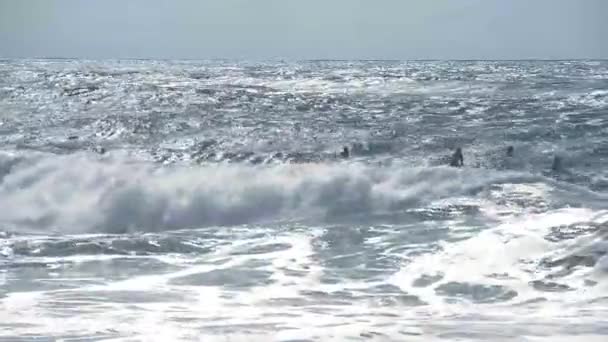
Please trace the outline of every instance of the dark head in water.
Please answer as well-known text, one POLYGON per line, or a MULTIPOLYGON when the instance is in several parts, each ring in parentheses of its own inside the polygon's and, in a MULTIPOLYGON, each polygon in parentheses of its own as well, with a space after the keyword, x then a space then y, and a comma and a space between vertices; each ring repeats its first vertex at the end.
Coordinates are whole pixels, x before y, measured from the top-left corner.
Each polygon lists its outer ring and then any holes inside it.
POLYGON ((514 147, 512 146, 508 146, 507 151, 507 157, 512 157, 514 152, 514 147))
POLYGON ((460 147, 458 147, 452 156, 450 163, 450 166, 455 167, 460 167, 464 165, 462 150, 460 147))
POLYGON ((343 147, 343 151, 340 154, 341 157, 344 158, 348 158, 349 156, 349 151, 348 147, 344 146, 346 147, 343 147))

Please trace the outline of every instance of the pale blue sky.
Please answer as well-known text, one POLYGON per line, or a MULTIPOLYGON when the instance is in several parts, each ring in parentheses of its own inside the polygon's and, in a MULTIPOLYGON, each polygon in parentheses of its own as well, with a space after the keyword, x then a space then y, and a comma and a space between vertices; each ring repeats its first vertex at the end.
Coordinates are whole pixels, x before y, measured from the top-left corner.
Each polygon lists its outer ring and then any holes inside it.
POLYGON ((531 58, 554 59, 577 58, 608 58, 608 0, 0 0, 0 57, 158 58, 319 59, 512 59, 531 58))

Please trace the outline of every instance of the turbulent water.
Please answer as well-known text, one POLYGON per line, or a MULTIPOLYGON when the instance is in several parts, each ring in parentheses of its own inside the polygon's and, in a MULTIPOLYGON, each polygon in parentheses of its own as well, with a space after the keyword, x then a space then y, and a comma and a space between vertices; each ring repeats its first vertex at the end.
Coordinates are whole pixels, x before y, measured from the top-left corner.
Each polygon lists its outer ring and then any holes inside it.
POLYGON ((0 60, 0 340, 5 341, 498 341, 606 341, 608 331, 608 61, 436 62, 319 61, 297 62, 0 60), (456 146, 464 149, 464 168, 446 167, 456 146), (560 169, 551 169, 555 155, 563 160, 560 169), (339 156, 344 145, 350 147, 350 159, 339 156), (514 145, 514 155, 507 158, 506 147, 514 145))

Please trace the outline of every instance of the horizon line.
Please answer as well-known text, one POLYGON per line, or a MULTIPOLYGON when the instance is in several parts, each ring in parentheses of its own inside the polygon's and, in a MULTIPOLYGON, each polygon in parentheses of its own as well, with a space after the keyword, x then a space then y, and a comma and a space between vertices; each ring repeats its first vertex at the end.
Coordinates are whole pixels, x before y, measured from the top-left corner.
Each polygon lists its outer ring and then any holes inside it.
POLYGON ((238 58, 234 57, 198 58, 175 58, 143 57, 103 57, 99 58, 83 57, 53 56, 5 57, 0 55, 0 60, 79 60, 102 61, 120 60, 131 61, 234 61, 249 62, 253 61, 298 62, 374 62, 404 62, 408 61, 417 62, 425 62, 429 61, 436 62, 446 62, 450 61, 463 62, 503 61, 505 62, 528 61, 608 61, 608 58, 595 58, 591 57, 587 58, 498 58, 494 59, 484 58, 408 58, 401 59, 389 58, 307 58, 300 59, 292 58, 281 58, 277 57, 269 58, 238 58))

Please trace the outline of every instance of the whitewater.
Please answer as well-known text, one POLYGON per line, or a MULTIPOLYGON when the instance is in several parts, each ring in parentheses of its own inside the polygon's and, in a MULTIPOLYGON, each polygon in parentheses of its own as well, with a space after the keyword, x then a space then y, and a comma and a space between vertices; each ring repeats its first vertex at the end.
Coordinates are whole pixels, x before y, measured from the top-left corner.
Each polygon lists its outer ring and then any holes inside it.
POLYGON ((605 341, 608 337, 608 61, 236 61, 0 59, 0 341, 605 341), (450 156, 460 146, 464 153, 464 167, 448 167, 450 156), (562 160, 561 168, 551 168, 556 155, 562 160), (347 159, 339 155, 344 146, 351 152, 347 159), (506 156, 507 146, 514 146, 514 156, 506 156))

